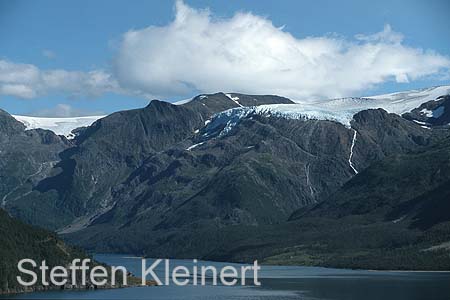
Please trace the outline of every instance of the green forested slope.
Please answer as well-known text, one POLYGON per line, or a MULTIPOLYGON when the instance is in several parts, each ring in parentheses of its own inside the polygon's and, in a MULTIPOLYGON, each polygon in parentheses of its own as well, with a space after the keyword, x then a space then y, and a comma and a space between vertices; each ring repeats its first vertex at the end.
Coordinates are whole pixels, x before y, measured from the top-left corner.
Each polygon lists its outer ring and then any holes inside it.
POLYGON ((48 231, 27 225, 17 220, 10 217, 4 210, 0 209, 0 293, 21 291, 22 287, 16 282, 16 276, 18 275, 17 266, 18 261, 25 258, 30 258, 34 260, 39 264, 45 259, 48 266, 65 265, 75 257, 84 257, 83 254, 67 246, 52 233, 48 231))

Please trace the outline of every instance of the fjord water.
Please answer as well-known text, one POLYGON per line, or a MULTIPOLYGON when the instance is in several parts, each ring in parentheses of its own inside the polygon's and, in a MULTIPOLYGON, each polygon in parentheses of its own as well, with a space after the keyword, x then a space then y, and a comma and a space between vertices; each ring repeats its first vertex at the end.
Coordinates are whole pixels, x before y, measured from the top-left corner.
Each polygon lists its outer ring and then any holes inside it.
MULTIPOLYGON (((450 272, 389 272, 345 270, 311 267, 263 266, 260 272, 262 286, 237 286, 231 287, 207 285, 208 286, 192 286, 179 287, 174 285, 154 287, 137 287, 118 289, 82 291, 60 291, 40 292, 18 295, 6 298, 11 299, 102 299, 113 300, 117 299, 150 300, 200 299, 209 300, 236 299, 254 300, 289 299, 299 299, 312 300, 316 299, 339 300, 413 300, 417 299, 436 300, 450 300, 450 272)), ((141 259, 124 255, 95 255, 96 259, 110 265, 123 266, 136 275, 140 275, 141 267, 141 259)), ((171 266, 182 265, 189 267, 193 265, 192 260, 171 260, 171 266)), ((223 263, 199 262, 198 265, 214 265, 218 268, 229 264, 223 263)), ((162 277, 163 264, 161 263, 155 272, 162 277)), ((147 267, 151 264, 152 260, 148 260, 147 267)), ((252 283, 252 278, 246 281, 252 283)), ((230 264, 236 266, 240 265, 230 264)))

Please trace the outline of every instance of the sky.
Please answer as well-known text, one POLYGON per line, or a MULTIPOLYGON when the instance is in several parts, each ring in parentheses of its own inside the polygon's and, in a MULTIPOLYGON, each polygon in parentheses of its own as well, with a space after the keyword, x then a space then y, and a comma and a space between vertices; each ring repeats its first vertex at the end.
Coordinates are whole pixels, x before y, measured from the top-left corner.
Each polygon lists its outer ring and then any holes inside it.
POLYGON ((195 0, 175 1, 121 1, 56 0, 16 1, 0 0, 0 108, 14 114, 42 116, 69 116, 98 115, 145 106, 152 98, 171 102, 192 97, 198 94, 222 91, 255 94, 276 94, 303 101, 351 96, 365 96, 450 83, 450 2, 446 0, 431 0, 327 1, 323 0, 309 1, 288 0, 270 1, 211 1, 195 0))

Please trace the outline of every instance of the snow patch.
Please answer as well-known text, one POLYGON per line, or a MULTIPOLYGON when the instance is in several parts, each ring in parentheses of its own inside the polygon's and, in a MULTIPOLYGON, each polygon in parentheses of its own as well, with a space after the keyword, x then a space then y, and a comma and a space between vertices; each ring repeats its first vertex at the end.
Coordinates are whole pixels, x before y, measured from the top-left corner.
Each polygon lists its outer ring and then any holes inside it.
POLYGON ((428 123, 416 120, 414 120, 412 121, 420 125, 424 125, 424 126, 428 125, 428 123))
POLYGON ((238 106, 242 107, 244 106, 240 104, 238 100, 239 100, 239 97, 234 97, 230 94, 228 93, 226 94, 225 94, 228 98, 237 104, 238 106))
POLYGON ((394 223, 395 224, 400 222, 406 218, 406 215, 405 215, 401 216, 401 217, 397 219, 392 221, 392 223, 394 223))
POLYGON ((190 102, 195 98, 189 98, 187 99, 181 100, 171 103, 174 105, 182 105, 190 102))
POLYGON ((444 114, 445 110, 445 108, 444 106, 440 106, 432 111, 425 108, 420 111, 423 114, 429 118, 434 118, 436 119, 440 117, 444 114))
POLYGON ((206 142, 201 142, 196 144, 195 144, 185 149, 188 151, 191 151, 193 149, 205 143, 206 142))
POLYGON ((427 109, 422 109, 420 112, 420 113, 425 115, 426 116, 430 118, 433 117, 433 112, 427 109))
MULTIPOLYGON (((181 105, 186 104, 194 100, 197 97, 192 97, 194 98, 190 98, 182 100, 177 101, 172 103, 174 105, 181 105)), ((208 96, 206 95, 200 95, 198 96, 200 100, 202 100, 208 98, 208 96)), ((205 105, 204 103, 201 104, 205 105)))

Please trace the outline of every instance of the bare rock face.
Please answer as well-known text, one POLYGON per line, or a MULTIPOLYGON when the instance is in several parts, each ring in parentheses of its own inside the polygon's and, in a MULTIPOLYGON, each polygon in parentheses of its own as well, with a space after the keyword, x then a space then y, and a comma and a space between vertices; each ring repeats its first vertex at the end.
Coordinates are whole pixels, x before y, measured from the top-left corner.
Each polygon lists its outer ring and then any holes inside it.
POLYGON ((450 124, 450 95, 446 95, 438 98, 438 99, 424 103, 424 104, 408 113, 404 114, 403 117, 425 127, 433 127, 444 126, 448 127, 450 124))

